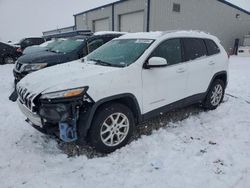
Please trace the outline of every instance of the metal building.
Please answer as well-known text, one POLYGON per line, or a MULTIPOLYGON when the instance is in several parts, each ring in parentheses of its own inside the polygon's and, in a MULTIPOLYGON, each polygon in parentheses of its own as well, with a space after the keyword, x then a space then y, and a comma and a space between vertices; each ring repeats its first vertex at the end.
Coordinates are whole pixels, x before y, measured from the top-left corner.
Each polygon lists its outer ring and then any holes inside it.
POLYGON ((45 31, 43 32, 43 36, 47 36, 52 35, 63 33, 71 32, 75 30, 75 26, 68 26, 70 27, 58 28, 53 30, 45 31))
POLYGON ((125 31, 129 32, 148 31, 176 30, 180 29, 189 30, 202 30, 217 36, 221 40, 224 47, 228 50, 233 47, 235 39, 238 38, 242 41, 243 36, 250 33, 250 12, 242 9, 224 0, 121 0, 116 2, 83 12, 74 15, 75 21, 75 26, 76 30, 87 29, 94 31, 104 31, 108 30, 115 31, 125 31))

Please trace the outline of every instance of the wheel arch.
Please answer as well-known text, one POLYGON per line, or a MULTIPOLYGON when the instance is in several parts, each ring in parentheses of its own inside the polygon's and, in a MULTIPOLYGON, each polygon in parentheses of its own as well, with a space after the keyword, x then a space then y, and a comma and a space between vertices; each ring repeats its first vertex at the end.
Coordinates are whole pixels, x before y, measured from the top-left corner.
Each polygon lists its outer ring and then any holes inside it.
MULTIPOLYGON (((119 103, 127 106, 132 112, 134 116, 135 120, 136 124, 137 123, 142 121, 142 117, 140 107, 138 102, 136 98, 133 94, 129 93, 123 93, 125 94, 121 94, 108 97, 100 100, 94 103, 89 112, 87 115, 88 117, 86 118, 83 126, 84 126, 84 135, 87 136, 87 134, 90 128, 94 117, 96 113, 102 106, 107 104, 110 103, 119 103)), ((83 123, 82 121, 81 125, 83 123)))
POLYGON ((216 79, 219 79, 223 81, 225 85, 225 88, 227 86, 228 82, 228 76, 227 71, 219 71, 221 72, 217 72, 213 77, 210 82, 209 87, 208 87, 206 92, 207 94, 211 86, 216 79))

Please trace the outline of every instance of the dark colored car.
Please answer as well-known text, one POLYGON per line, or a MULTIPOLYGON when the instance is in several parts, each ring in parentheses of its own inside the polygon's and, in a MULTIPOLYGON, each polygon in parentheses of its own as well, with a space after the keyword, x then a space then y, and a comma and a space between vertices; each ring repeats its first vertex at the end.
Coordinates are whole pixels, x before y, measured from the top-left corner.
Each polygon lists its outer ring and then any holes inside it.
POLYGON ((53 48, 46 51, 35 53, 27 54, 20 57, 17 61, 15 67, 13 71, 15 79, 15 83, 16 83, 29 73, 39 70, 43 68, 53 66, 59 64, 68 62, 79 59, 85 56, 107 42, 122 35, 124 33, 104 33, 100 34, 93 35, 89 37, 85 36, 69 38, 70 39, 65 40, 58 45, 53 48))
POLYGON ((7 64, 14 63, 18 57, 19 57, 23 54, 22 53, 18 51, 18 47, 14 46, 4 43, 0 42, 0 64, 7 64))
POLYGON ((22 39, 18 44, 15 44, 20 46, 19 51, 21 52, 26 48, 30 46, 37 45, 39 45, 45 42, 46 40, 44 38, 40 37, 29 37, 31 38, 26 38, 22 39))
POLYGON ((45 42, 40 45, 36 45, 25 48, 23 52, 24 55, 32 53, 43 52, 43 51, 47 51, 53 48, 57 45, 58 45, 65 40, 67 39, 59 38, 57 39, 53 39, 49 41, 45 42))

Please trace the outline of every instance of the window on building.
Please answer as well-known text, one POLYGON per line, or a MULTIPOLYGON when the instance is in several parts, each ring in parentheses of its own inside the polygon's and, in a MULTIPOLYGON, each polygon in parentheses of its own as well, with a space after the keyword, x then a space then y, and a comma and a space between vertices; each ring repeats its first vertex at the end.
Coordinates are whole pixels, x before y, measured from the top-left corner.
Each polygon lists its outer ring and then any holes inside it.
POLYGON ((194 38, 184 38, 183 40, 184 44, 185 54, 185 60, 187 61, 194 60, 196 59, 207 55, 206 48, 204 41, 202 39, 194 38))
POLYGON ((181 10, 181 8, 180 4, 176 3, 173 3, 173 12, 178 12, 178 14, 181 10))
POLYGON ((218 54, 220 51, 219 47, 217 46, 215 42, 209 39, 206 39, 204 40, 207 48, 207 52, 209 56, 212 55, 218 54))
POLYGON ((158 46, 151 55, 150 57, 161 57, 166 59, 169 66, 170 65, 176 64, 182 62, 182 52, 180 39, 170 39, 165 41, 158 46))

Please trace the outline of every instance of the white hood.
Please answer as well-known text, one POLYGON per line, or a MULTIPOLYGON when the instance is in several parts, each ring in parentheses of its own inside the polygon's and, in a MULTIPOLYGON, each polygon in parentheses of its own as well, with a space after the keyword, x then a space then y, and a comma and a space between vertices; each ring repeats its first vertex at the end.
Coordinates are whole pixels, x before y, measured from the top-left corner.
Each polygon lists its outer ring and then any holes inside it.
POLYGON ((79 60, 72 62, 54 66, 29 74, 18 83, 18 87, 26 88, 29 92, 37 94, 58 91, 63 90, 80 87, 88 86, 89 82, 93 83, 93 81, 102 81, 102 76, 106 73, 114 71, 119 71, 121 68, 103 66, 85 63, 83 63, 79 60))

